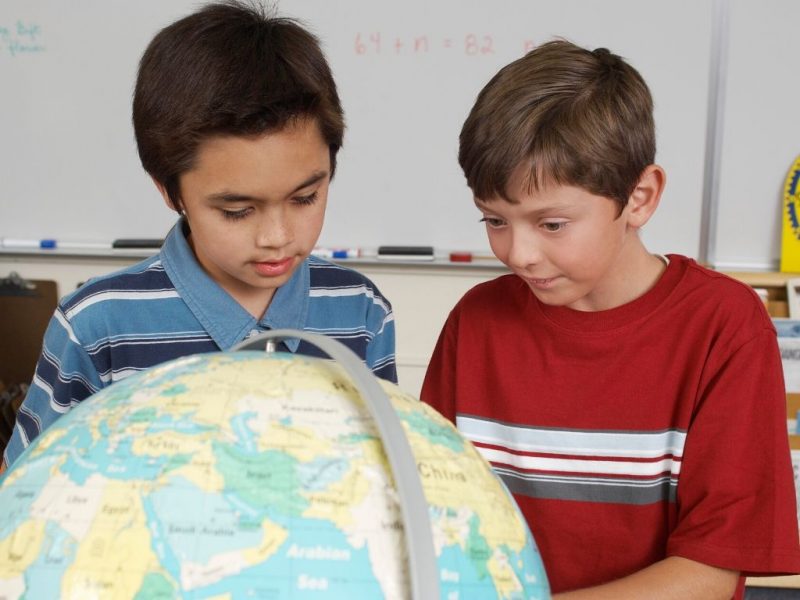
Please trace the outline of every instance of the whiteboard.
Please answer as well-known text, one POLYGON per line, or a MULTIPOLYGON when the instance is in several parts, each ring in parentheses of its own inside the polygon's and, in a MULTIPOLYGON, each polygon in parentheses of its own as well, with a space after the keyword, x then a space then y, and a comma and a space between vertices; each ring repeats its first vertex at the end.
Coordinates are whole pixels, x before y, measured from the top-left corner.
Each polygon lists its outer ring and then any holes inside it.
MULTIPOLYGON (((277 4, 280 15, 298 18, 321 38, 339 87, 348 125, 320 244, 371 247, 386 244, 425 244, 444 250, 488 251, 486 236, 456 160, 458 133, 478 91, 501 66, 523 55, 530 46, 561 36, 588 47, 605 46, 627 58, 646 78, 654 95, 658 142, 657 161, 667 170, 668 182, 661 206, 642 234, 651 251, 699 254, 710 51, 711 0, 507 0, 502 2, 454 0, 388 2, 381 0, 286 0, 277 4)), ((0 5, 0 236, 103 242, 122 237, 163 237, 174 219, 138 162, 130 119, 131 97, 139 57, 156 31, 198 6, 182 0, 4 0, 0 5)))

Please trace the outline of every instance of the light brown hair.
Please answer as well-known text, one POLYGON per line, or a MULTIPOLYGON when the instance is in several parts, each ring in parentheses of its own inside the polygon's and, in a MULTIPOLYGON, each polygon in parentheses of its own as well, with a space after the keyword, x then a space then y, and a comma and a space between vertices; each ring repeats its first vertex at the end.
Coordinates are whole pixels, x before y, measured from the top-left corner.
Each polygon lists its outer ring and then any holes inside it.
POLYGON ((482 90, 464 124, 460 135, 459 162, 475 196, 484 201, 498 196, 510 201, 508 182, 513 172, 521 166, 528 168, 527 189, 536 190, 548 183, 576 186, 619 202, 621 213, 643 170, 655 160, 655 138, 652 97, 641 75, 620 57, 603 48, 590 51, 564 40, 555 40, 544 44, 501 69, 482 90))

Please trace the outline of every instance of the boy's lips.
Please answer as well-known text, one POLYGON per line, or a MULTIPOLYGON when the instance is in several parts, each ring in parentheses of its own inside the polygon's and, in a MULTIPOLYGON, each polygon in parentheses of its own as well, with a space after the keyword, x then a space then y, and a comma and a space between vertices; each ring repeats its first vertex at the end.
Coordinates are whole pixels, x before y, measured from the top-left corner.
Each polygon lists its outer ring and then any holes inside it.
POLYGON ((524 277, 529 286, 538 289, 547 289, 551 287, 555 281, 556 281, 557 277, 544 278, 538 278, 524 277))
POLYGON ((274 277, 282 275, 290 270, 293 261, 294 260, 290 257, 279 260, 271 261, 257 261, 253 263, 254 268, 259 275, 263 276, 274 277))

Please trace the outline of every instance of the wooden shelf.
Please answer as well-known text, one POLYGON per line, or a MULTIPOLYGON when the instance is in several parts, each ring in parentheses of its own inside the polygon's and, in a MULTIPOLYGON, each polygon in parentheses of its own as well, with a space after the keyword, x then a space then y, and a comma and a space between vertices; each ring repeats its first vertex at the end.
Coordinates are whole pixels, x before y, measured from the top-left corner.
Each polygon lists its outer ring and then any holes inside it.
POLYGON ((727 272, 726 270, 725 274, 754 287, 778 287, 786 285, 787 280, 794 278, 800 277, 800 273, 768 272, 727 272))
POLYGON ((751 587, 788 588, 795 589, 800 588, 800 575, 789 575, 785 576, 759 577, 750 577, 746 579, 746 586, 751 587))

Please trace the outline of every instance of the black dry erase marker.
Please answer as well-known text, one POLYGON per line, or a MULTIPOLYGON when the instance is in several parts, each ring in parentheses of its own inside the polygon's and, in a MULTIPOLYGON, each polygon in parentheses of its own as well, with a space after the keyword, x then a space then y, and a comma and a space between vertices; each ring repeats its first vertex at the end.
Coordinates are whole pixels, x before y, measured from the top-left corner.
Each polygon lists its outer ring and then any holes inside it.
POLYGON ((380 246, 378 249, 377 258, 391 260, 434 260, 434 250, 432 246, 380 246))
POLYGON ((144 248, 160 248, 163 243, 163 239, 123 239, 114 240, 112 244, 112 248, 131 248, 135 249, 144 248))

